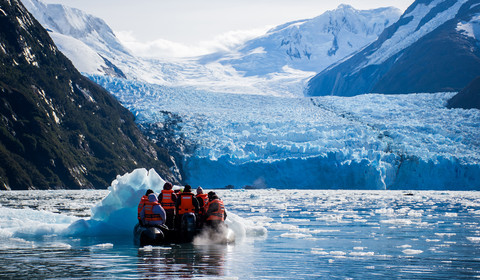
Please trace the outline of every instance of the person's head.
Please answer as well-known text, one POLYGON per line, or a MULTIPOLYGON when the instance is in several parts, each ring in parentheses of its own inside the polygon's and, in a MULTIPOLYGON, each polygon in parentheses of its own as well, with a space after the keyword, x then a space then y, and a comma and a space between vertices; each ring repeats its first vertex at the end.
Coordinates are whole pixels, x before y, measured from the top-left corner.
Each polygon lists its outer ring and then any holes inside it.
POLYGON ((166 182, 163 187, 164 190, 170 190, 174 187, 173 186, 170 182, 166 182))
POLYGON ((154 191, 150 189, 147 190, 145 195, 148 197, 150 193, 151 194, 155 192, 154 191))
POLYGON ((187 184, 187 186, 186 184, 183 190, 183 192, 191 192, 191 186, 187 184))
POLYGON ((158 201, 158 200, 157 196, 153 193, 152 193, 148 195, 148 199, 150 202, 154 202, 158 201))
POLYGON ((212 191, 211 190, 208 194, 209 201, 210 200, 218 199, 218 197, 216 193, 212 191))
POLYGON ((197 196, 199 194, 203 194, 204 192, 203 193, 203 189, 200 185, 196 190, 197 196))

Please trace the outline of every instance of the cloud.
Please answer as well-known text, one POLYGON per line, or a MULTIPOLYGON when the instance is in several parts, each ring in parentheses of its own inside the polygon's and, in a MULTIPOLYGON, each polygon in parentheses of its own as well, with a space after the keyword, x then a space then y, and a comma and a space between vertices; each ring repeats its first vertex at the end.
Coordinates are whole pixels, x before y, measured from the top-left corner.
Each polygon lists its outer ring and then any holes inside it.
POLYGON ((189 45, 162 39, 158 39, 151 41, 143 42, 138 40, 131 31, 116 31, 115 33, 117 37, 122 43, 126 47, 136 56, 152 58, 179 57, 192 57, 209 54, 221 51, 229 51, 233 50, 249 40, 264 34, 272 27, 267 25, 266 27, 247 30, 230 31, 216 36, 212 40, 202 41, 194 45, 189 45))

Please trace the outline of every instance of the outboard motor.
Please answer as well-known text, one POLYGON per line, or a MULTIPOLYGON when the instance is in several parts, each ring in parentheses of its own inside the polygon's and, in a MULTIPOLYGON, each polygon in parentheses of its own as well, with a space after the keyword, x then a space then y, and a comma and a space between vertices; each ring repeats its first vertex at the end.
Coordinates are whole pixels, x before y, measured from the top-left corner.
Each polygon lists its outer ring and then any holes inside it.
POLYGON ((182 239, 186 242, 191 242, 193 239, 196 232, 196 217, 194 213, 186 213, 182 215, 181 228, 181 235, 182 239))

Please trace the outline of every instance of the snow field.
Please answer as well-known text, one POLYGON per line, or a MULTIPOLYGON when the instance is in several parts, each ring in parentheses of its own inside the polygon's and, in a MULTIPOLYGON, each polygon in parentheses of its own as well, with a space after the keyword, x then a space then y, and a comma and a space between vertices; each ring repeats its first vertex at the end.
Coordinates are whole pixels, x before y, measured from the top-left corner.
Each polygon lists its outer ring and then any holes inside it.
POLYGON ((480 112, 476 110, 446 109, 443 105, 454 93, 395 95, 368 94, 350 98, 336 97, 280 97, 256 95, 217 93, 182 87, 168 87, 96 76, 92 76, 93 80, 108 89, 130 110, 135 114, 139 123, 164 123, 166 116, 161 110, 177 114, 182 121, 175 134, 196 144, 194 152, 186 155, 182 163, 186 174, 185 180, 191 184, 217 188, 232 185, 239 187, 245 186, 287 188, 424 189, 479 189, 480 157, 479 138, 480 112))
POLYGON ((340 5, 338 8, 311 19, 294 21, 275 27, 262 36, 246 42, 237 49, 232 50, 225 54, 214 54, 203 59, 206 63, 216 59, 225 66, 231 66, 247 77, 258 76, 262 77, 274 73, 283 73, 285 66, 295 69, 318 73, 330 65, 361 49, 376 40, 385 28, 398 20, 401 12, 395 8, 382 8, 371 10, 356 10, 348 5, 340 5))

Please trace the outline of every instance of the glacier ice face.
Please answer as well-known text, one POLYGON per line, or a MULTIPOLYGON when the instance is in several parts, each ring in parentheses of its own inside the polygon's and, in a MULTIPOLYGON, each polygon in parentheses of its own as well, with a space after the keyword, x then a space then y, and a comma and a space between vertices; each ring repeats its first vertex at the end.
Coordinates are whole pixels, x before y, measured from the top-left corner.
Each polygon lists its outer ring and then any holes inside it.
POLYGON ((135 114, 139 123, 162 123, 165 119, 165 112, 172 112, 181 117, 174 134, 192 142, 194 147, 182 160, 187 183, 217 188, 232 185, 239 187, 250 185, 256 187, 299 188, 416 189, 478 189, 480 170, 480 129, 480 112, 476 110, 446 109, 444 105, 453 93, 417 94, 396 96, 372 94, 349 98, 335 97, 284 97, 215 93, 184 87, 166 87, 92 75, 93 80, 108 89, 130 110, 135 114))

